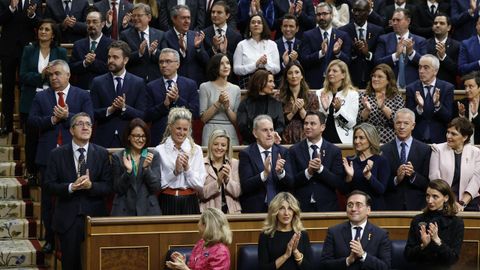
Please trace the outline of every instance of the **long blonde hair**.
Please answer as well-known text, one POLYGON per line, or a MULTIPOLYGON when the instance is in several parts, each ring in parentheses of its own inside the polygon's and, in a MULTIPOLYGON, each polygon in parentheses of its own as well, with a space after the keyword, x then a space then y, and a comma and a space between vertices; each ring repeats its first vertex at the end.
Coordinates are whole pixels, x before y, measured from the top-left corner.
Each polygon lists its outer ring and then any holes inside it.
POLYGON ((166 129, 165 130, 161 144, 165 143, 165 142, 171 135, 170 127, 177 121, 180 120, 187 120, 190 124, 189 132, 187 138, 188 139, 191 146, 191 154, 194 154, 196 149, 194 140, 193 139, 191 135, 192 131, 192 114, 189 110, 184 107, 175 107, 170 109, 170 111, 168 115, 168 124, 166 129))
MULTIPOLYGON (((364 122, 354 127, 353 136, 353 140, 355 140, 355 134, 357 130, 359 130, 363 131, 368 141, 370 146, 369 147, 370 150, 373 155, 379 154, 381 153, 380 144, 380 137, 376 128, 372 125, 368 123, 364 122)), ((360 157, 360 152, 356 151, 356 155, 360 157)))
POLYGON ((263 232, 271 237, 273 237, 277 229, 278 223, 277 215, 284 201, 288 203, 290 208, 293 210, 292 225, 292 229, 297 233, 305 230, 301 221, 301 212, 298 201, 291 193, 287 192, 279 192, 273 199, 270 203, 268 209, 268 213, 266 218, 264 222, 263 232))
POLYGON ((202 238, 205 242, 205 246, 213 245, 217 243, 222 243, 227 245, 231 243, 232 239, 232 233, 230 229, 228 221, 224 213, 218 209, 214 208, 208 208, 203 211, 200 217, 200 221, 205 227, 202 238))
MULTIPOLYGON (((337 90, 340 91, 342 90, 343 96, 347 96, 348 92, 352 90, 356 92, 356 88, 353 86, 349 72, 348 67, 344 61, 336 59, 332 61, 331 61, 329 65, 327 67, 325 72, 328 74, 329 69, 334 66, 335 66, 339 67, 341 71, 344 75, 344 79, 343 79, 339 89, 337 90)), ((324 82, 324 92, 326 93, 331 92, 333 93, 337 89, 333 89, 333 85, 329 82, 328 77, 329 76, 326 76, 324 82)))

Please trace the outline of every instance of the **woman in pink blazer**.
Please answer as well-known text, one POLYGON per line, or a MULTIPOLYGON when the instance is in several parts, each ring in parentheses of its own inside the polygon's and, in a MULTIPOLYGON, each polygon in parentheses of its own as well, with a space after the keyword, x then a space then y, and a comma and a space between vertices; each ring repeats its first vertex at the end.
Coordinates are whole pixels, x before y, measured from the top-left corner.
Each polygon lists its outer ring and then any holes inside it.
POLYGON ((241 190, 238 171, 238 160, 232 158, 232 152, 231 140, 228 134, 225 130, 214 130, 209 137, 207 157, 203 158, 207 174, 202 192, 200 194, 200 211, 202 212, 208 208, 216 208, 221 210, 225 213, 241 213, 241 207, 238 199, 241 193, 241 190))
POLYGON ((448 128, 446 136, 447 142, 442 144, 432 145, 432 153, 430 161, 430 169, 429 176, 430 180, 441 179, 445 180, 451 187, 457 198, 456 205, 460 211, 466 210, 469 211, 479 211, 480 167, 480 149, 468 143, 473 132, 473 127, 471 123, 468 119, 461 117, 457 117, 448 124, 448 128))

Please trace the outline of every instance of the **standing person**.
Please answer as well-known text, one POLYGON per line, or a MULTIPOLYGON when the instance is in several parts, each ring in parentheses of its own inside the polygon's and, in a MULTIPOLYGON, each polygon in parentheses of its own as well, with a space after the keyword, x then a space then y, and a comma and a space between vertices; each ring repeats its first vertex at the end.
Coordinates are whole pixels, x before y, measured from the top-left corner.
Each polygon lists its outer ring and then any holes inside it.
MULTIPOLYGON (((282 35, 282 37, 274 41, 276 42, 279 53, 280 59, 280 71, 275 77, 276 83, 280 84, 286 65, 293 61, 299 60, 299 50, 301 42, 300 38, 296 38, 296 34, 298 33, 299 29, 299 23, 297 17, 291 14, 286 14, 280 21, 281 24, 280 28, 282 35)), ((289 0, 278 1, 283 2, 284 1, 290 3, 289 0)))
POLYGON ((479 54, 480 44, 479 40, 480 34, 480 16, 476 15, 478 16, 476 20, 475 28, 476 32, 471 35, 467 37, 461 42, 459 55, 458 60, 458 67, 460 75, 464 75, 473 71, 480 71, 480 52, 479 54))
POLYGON ((325 127, 326 116, 318 111, 308 111, 303 122, 303 131, 305 135, 305 139, 296 143, 296 144, 289 148, 289 155, 291 158, 292 171, 295 179, 295 196, 299 200, 302 211, 307 212, 326 212, 337 211, 339 208, 336 191, 344 192, 346 190, 345 175, 342 163, 342 157, 341 150, 335 145, 329 142, 322 137, 325 127))
POLYGON ((298 202, 293 195, 287 192, 281 192, 274 197, 269 206, 267 215, 262 232, 259 237, 258 251, 259 265, 260 269, 264 270, 269 269, 286 269, 284 270, 300 269, 304 270, 313 269, 313 255, 308 234, 302 224, 300 207, 298 202))
POLYGON ((111 193, 111 171, 108 150, 89 142, 92 132, 93 124, 89 114, 81 112, 71 118, 70 125, 71 141, 53 150, 50 156, 46 171, 45 186, 48 192, 56 197, 53 221, 53 229, 59 235, 60 244, 62 269, 74 270, 82 268, 81 248, 85 235, 85 217, 107 216, 107 211, 105 201, 106 196, 111 193))
POLYGON ((36 41, 32 44, 25 46, 21 60, 19 76, 20 78, 20 120, 22 128, 25 133, 25 145, 26 165, 27 175, 32 178, 37 172, 35 165, 35 159, 38 140, 38 130, 31 125, 27 124, 29 115, 33 100, 37 91, 48 88, 48 76, 49 72, 47 67, 49 62, 58 59, 67 60, 67 52, 65 48, 59 47, 59 31, 54 20, 46 19, 39 22, 36 41))
POLYGON ((220 209, 224 213, 241 213, 241 207, 239 199, 241 191, 238 168, 239 166, 239 161, 233 157, 231 139, 225 130, 213 130, 209 137, 207 155, 204 159, 205 169, 207 174, 202 192, 200 192, 200 211, 202 212, 209 207, 220 209))
POLYGON ((78 40, 83 38, 87 32, 87 26, 85 22, 89 6, 89 2, 86 0, 74 0, 76 1, 68 0, 64 1, 60 0, 47 0, 44 16, 45 18, 49 18, 55 21, 60 28, 61 34, 61 43, 73 43, 78 40))
POLYGON ((394 138, 393 120, 397 111, 405 106, 403 98, 399 92, 396 83, 395 75, 389 65, 381 64, 372 69, 371 80, 368 84, 365 92, 360 94, 360 102, 359 113, 357 119, 357 123, 367 122, 375 126, 380 136, 380 142, 385 144, 394 138))
POLYGON ((226 217, 220 210, 213 208, 207 208, 202 214, 198 223, 199 232, 202 238, 195 245, 187 265, 185 255, 175 252, 170 257, 171 260, 166 262, 167 267, 176 270, 230 270, 230 254, 227 245, 231 244, 232 238, 232 234, 226 217))
POLYGON ((283 24, 283 20, 287 17, 294 17, 296 21, 296 25, 298 33, 298 38, 300 39, 305 31, 309 30, 315 27, 315 4, 313 4, 311 0, 299 0, 295 1, 285 0, 280 0, 276 1, 273 1, 274 7, 275 24, 273 29, 276 31, 275 37, 277 40, 286 34, 281 29, 283 24))
POLYGON ((390 170, 388 162, 380 153, 380 139, 376 128, 370 124, 363 123, 354 127, 353 144, 356 154, 352 157, 343 158, 343 163, 346 174, 346 180, 349 191, 358 190, 365 192, 372 198, 371 207, 374 210, 382 210, 386 207, 383 195, 386 189, 390 170))
POLYGON ((429 0, 427 1, 421 1, 416 5, 415 12, 413 19, 415 27, 412 30, 414 33, 427 39, 434 37, 435 32, 431 30, 435 22, 435 17, 439 14, 450 14, 450 1, 434 0, 429 0))
POLYGON ((452 38, 453 38, 460 42, 469 38, 473 35, 475 35, 475 22, 478 26, 478 22, 480 7, 480 2, 477 0, 451 0, 451 12, 452 24, 455 29, 453 33, 452 38))
POLYGON ((208 139, 213 130, 220 129, 225 130, 231 139, 232 145, 240 145, 235 127, 237 122, 237 112, 240 102, 241 97, 240 88, 236 85, 229 82, 228 79, 231 73, 231 65, 227 55, 220 53, 213 56, 207 67, 207 77, 209 81, 201 84, 199 89, 200 109, 200 117, 204 125, 202 133, 202 145, 205 146, 208 144, 208 139))
POLYGON ((155 149, 160 155, 161 180, 161 186, 162 190, 159 196, 159 201, 162 212, 165 215, 200 214, 198 197, 197 194, 203 189, 206 175, 205 167, 203 163, 202 148, 195 144, 191 136, 192 114, 188 109, 181 107, 179 108, 172 108, 168 116, 168 126, 165 132, 163 140, 155 149))
POLYGON ((157 151, 147 149, 150 138, 150 131, 146 123, 139 118, 134 118, 125 129, 122 135, 124 149, 117 152, 112 155, 113 189, 115 193, 111 214, 113 216, 137 216, 160 215, 161 213, 156 193, 160 188, 160 157, 157 151))
POLYGON ((433 270, 444 270, 449 269, 458 261, 464 236, 464 223, 462 219, 456 216, 458 212, 455 200, 455 195, 447 182, 438 179, 430 181, 426 193, 426 198, 427 206, 423 209, 423 213, 415 216, 412 220, 410 226, 407 243, 405 247, 404 254, 406 259, 415 265, 412 269, 433 270))
POLYGON ((187 30, 200 31, 205 28, 206 14, 206 0, 186 0, 181 2, 176 0, 165 0, 160 2, 160 13, 159 18, 160 30, 167 31, 175 27, 174 17, 176 7, 181 3, 188 7, 191 12, 189 21, 190 21, 187 27, 187 30))
POLYGON ((463 117, 457 117, 450 122, 446 133, 447 141, 446 143, 432 145, 432 153, 430 161, 429 179, 444 179, 451 187, 456 199, 456 207, 461 211, 465 210, 470 211, 480 211, 480 199, 479 195, 480 185, 480 180, 478 177, 478 168, 480 168, 480 149, 468 143, 473 133, 473 126, 470 121, 463 117))
POLYGON ((476 72, 472 72, 462 77, 464 84, 466 93, 466 97, 460 100, 457 100, 453 107, 453 112, 452 117, 464 117, 473 123, 474 133, 469 143, 473 145, 480 144, 480 118, 478 114, 479 110, 480 102, 480 73, 476 72))
POLYGON ((106 23, 102 30, 103 33, 114 40, 118 40, 121 32, 130 27, 130 21, 132 17, 131 11, 134 6, 127 0, 100 0, 94 3, 94 7, 105 17, 106 23))
POLYGON ((352 85, 349 72, 346 63, 340 60, 333 60, 328 66, 326 70, 327 74, 324 84, 324 88, 320 89, 317 93, 319 99, 320 111, 327 116, 325 133, 322 136, 332 143, 351 143, 353 136, 353 129, 356 124, 359 106, 359 95, 357 91, 352 85))

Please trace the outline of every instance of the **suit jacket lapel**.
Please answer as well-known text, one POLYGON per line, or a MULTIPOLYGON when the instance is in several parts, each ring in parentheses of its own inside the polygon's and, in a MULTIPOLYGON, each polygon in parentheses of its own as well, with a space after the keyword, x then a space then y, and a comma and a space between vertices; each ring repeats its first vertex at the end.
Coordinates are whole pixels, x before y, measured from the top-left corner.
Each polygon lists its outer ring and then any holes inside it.
POLYGON ((309 151, 308 146, 308 144, 306 138, 300 146, 301 148, 302 159, 305 160, 307 166, 310 159, 309 151))
POLYGON ((350 250, 350 242, 352 239, 351 227, 350 222, 347 221, 344 225, 342 229, 342 234, 344 239, 343 239, 348 250, 350 250))
POLYGON ((367 251, 368 245, 372 236, 371 229, 371 225, 367 220, 367 223, 365 227, 364 231, 362 235, 361 244, 364 251, 367 251))
POLYGON ((89 172, 90 180, 93 182, 95 170, 95 147, 93 147, 92 143, 89 143, 89 147, 88 148, 86 166, 89 172))
POLYGON ((77 177, 77 169, 75 165, 74 157, 73 148, 72 144, 70 143, 69 147, 66 148, 65 159, 67 170, 68 173, 70 177, 69 179, 76 179, 77 177))
POLYGON ((262 162, 262 157, 263 153, 260 153, 259 148, 258 150, 258 146, 256 143, 251 145, 251 153, 258 170, 259 171, 263 171, 264 169, 263 160, 262 162))

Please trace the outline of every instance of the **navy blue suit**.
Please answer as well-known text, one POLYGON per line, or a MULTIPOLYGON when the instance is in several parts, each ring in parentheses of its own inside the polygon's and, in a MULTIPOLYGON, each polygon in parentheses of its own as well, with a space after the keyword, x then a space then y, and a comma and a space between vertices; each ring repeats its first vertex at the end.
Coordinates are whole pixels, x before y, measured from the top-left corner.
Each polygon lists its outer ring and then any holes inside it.
MULTIPOLYGON (((200 31, 205 28, 205 24, 206 16, 210 16, 210 14, 206 14, 206 0, 185 0, 185 4, 189 7, 190 11, 191 21, 190 26, 190 30, 200 31)), ((171 9, 179 3, 175 0, 162 0, 160 6, 160 11, 159 18, 160 30, 166 31, 172 28, 173 24, 171 20, 171 9)))
POLYGON ((80 257, 81 249, 81 243, 84 239, 84 228, 85 216, 108 216, 105 199, 111 191, 111 169, 107 150, 99 146, 90 143, 88 147, 86 159, 89 177, 92 184, 91 189, 75 191, 71 194, 68 189, 69 184, 73 183, 78 178, 74 158, 72 144, 68 143, 53 150, 51 154, 47 168, 45 180, 45 186, 48 191, 56 197, 53 221, 53 228, 59 235, 62 254, 62 269, 82 269, 80 257))
POLYGON ((155 80, 161 76, 158 61, 161 49, 165 47, 164 34, 162 31, 149 27, 149 41, 150 45, 155 40, 159 42, 156 52, 151 55, 148 52, 148 48, 145 48, 144 54, 140 57, 139 52, 139 48, 142 41, 139 32, 133 27, 130 28, 120 33, 120 39, 124 41, 129 45, 131 52, 126 69, 133 74, 143 78, 146 82, 155 80))
POLYGON ((323 139, 322 145, 319 151, 323 169, 321 173, 315 172, 310 179, 306 179, 305 172, 311 159, 306 139, 298 142, 289 149, 289 154, 292 167, 292 171, 295 181, 295 197, 299 200, 301 208, 303 212, 321 212, 338 211, 339 207, 336 192, 338 190, 343 192, 346 190, 344 169, 343 167, 341 150, 336 146, 323 139))
POLYGON ((460 75, 464 75, 469 73, 473 71, 480 71, 480 66, 479 62, 480 58, 480 44, 478 35, 474 35, 474 36, 462 41, 460 46, 460 50, 458 60, 458 66, 460 75))
MULTIPOLYGON (((460 0, 451 0, 451 15, 452 25, 454 29, 452 37, 458 41, 461 41, 467 39, 476 34, 475 26, 478 18, 478 7, 474 12, 474 16, 471 16, 468 11, 470 7, 470 1, 460 0)), ((480 0, 477 0, 477 8, 480 4, 480 0)))
POLYGON ((385 270, 390 269, 391 263, 391 243, 388 237, 388 232, 368 222, 362 232, 361 244, 364 251, 367 252, 367 256, 364 262, 358 260, 348 267, 346 265, 346 258, 351 254, 350 244, 349 244, 352 239, 351 226, 350 222, 344 222, 328 229, 326 238, 324 243, 320 263, 320 269, 330 270, 347 269, 360 269, 385 270))
POLYGON ((412 14, 412 21, 413 19, 412 27, 412 32, 427 39, 434 37, 432 29, 433 24, 434 20, 436 14, 440 12, 446 14, 450 14, 450 3, 439 1, 435 14, 431 14, 430 8, 427 3, 427 1, 423 1, 423 3, 417 5, 415 10, 415 14, 412 14))
MULTIPOLYGON (((266 185, 268 180, 263 182, 260 175, 264 168, 262 157, 256 142, 251 144, 239 153, 239 173, 242 192, 240 199, 243 213, 261 213, 267 211, 268 206, 265 202, 267 191, 266 185)), ((271 181, 273 181, 276 193, 289 190, 293 184, 293 178, 291 172, 288 150, 282 146, 274 144, 272 147, 272 151, 271 155, 272 159, 271 176, 271 181), (279 153, 286 162, 284 167, 285 173, 285 177, 281 179, 278 178, 275 171, 275 166, 279 153)))
POLYGON ((193 80, 197 83, 197 88, 202 83, 206 81, 205 71, 208 64, 210 58, 202 42, 199 48, 195 48, 194 44, 194 40, 196 32, 190 30, 186 33, 187 37, 186 49, 186 53, 185 58, 180 52, 179 43, 179 39, 175 31, 172 29, 165 33, 166 47, 171 48, 178 51, 180 55, 180 67, 178 70, 178 74, 185 77, 189 78, 193 80))
POLYGON ((311 89, 319 89, 323 87, 323 85, 326 69, 330 62, 335 59, 339 59, 343 61, 348 65, 350 62, 351 44, 351 40, 345 32, 336 29, 332 29, 329 39, 327 54, 321 58, 319 58, 319 53, 323 40, 320 28, 317 27, 304 33, 299 55, 300 55, 302 64, 305 69, 305 78, 311 89), (343 40, 342 48, 338 55, 333 55, 333 46, 336 40, 341 39, 343 40))
POLYGON ((412 177, 405 176, 403 180, 397 185, 395 185, 394 180, 397 174, 397 170, 401 163, 398 148, 395 140, 381 146, 382 155, 386 158, 390 165, 391 171, 390 176, 388 180, 387 189, 384 195, 386 206, 386 210, 420 210, 426 205, 425 194, 429 181, 429 166, 431 151, 431 147, 430 146, 415 139, 413 139, 407 159, 411 163, 416 173, 412 177))
MULTIPOLYGON (((383 16, 383 13, 386 6, 386 1, 384 0, 374 0, 373 3, 373 9, 369 15, 367 21, 376 25, 381 26, 383 27, 385 23, 385 20, 383 16)), ((351 10, 354 2, 356 2, 353 0, 348 0, 347 3, 349 5, 350 11, 350 18, 354 18, 351 10)))
POLYGON ((366 88, 367 84, 370 80, 370 73, 374 66, 374 60, 373 55, 375 52, 376 47, 379 36, 383 34, 383 28, 377 25, 371 23, 367 23, 367 30, 364 34, 364 38, 367 42, 369 51, 372 55, 371 59, 364 55, 359 52, 354 45, 355 39, 359 39, 355 26, 354 21, 338 29, 345 32, 346 32, 350 38, 352 44, 351 49, 352 49, 351 54, 352 59, 349 65, 349 68, 351 79, 354 85, 362 89, 366 88))
POLYGON ((152 122, 151 131, 151 146, 155 146, 158 145, 162 138, 167 124, 167 118, 171 107, 185 107, 191 111, 193 118, 199 118, 199 97, 196 82, 186 77, 178 76, 176 83, 179 91, 179 97, 177 101, 172 103, 167 107, 163 104, 166 96, 166 91, 164 79, 160 78, 147 84, 146 90, 147 92, 147 109, 145 113, 145 120, 148 122, 152 122))
POLYGON ((95 135, 93 139, 94 143, 109 148, 122 146, 121 138, 126 127, 131 119, 138 118, 143 118, 146 104, 146 99, 145 84, 142 78, 136 76, 130 73, 126 72, 123 82, 121 93, 117 93, 114 86, 113 77, 111 73, 104 74, 93 79, 92 85, 90 93, 92 98, 96 122, 95 135), (117 96, 122 96, 124 93, 126 97, 126 111, 118 110, 107 116, 107 109, 112 103, 117 96))
MULTIPOLYGON (((285 64, 282 57, 286 50, 285 45, 284 41, 283 43, 283 38, 280 38, 275 41, 276 42, 279 53, 280 59, 280 67, 281 69, 279 73, 275 76, 276 78, 276 85, 280 85, 281 80, 283 76, 284 69, 286 65, 285 64)), ((299 53, 300 46, 301 44, 301 40, 297 38, 296 37, 294 43, 292 43, 292 50, 298 51, 296 52, 299 53)))
POLYGON ((84 37, 87 33, 87 26, 85 22, 89 5, 88 0, 75 0, 69 2, 70 13, 66 15, 64 5, 65 7, 64 1, 60 0, 46 0, 46 10, 44 16, 46 18, 50 18, 57 22, 61 33, 61 43, 72 43, 84 37), (68 27, 64 29, 62 26, 62 24, 65 19, 67 15, 72 16, 76 18, 76 22, 73 27, 68 27))
MULTIPOLYGON (((396 52, 397 44, 398 42, 396 34, 392 32, 392 33, 385 34, 380 36, 378 42, 377 47, 375 53, 375 65, 383 63, 388 64, 394 71, 396 76, 398 76, 398 61, 394 63, 392 58, 392 54, 396 52)), ((421 37, 410 33, 409 38, 413 39, 414 43, 413 49, 414 49, 416 53, 412 60, 405 56, 405 78, 406 84, 411 83, 418 79, 418 64, 420 59, 426 52, 425 39, 421 37)))
POLYGON ((113 40, 103 34, 95 50, 95 59, 93 63, 84 67, 83 62, 85 60, 85 56, 90 52, 90 41, 88 37, 79 40, 74 43, 69 65, 71 70, 72 76, 71 80, 73 85, 77 86, 83 89, 90 89, 90 85, 94 77, 107 73, 108 69, 107 65, 108 61, 108 47, 112 42, 113 40))
MULTIPOLYGON (((120 33, 131 26, 129 25, 125 28, 123 28, 122 22, 125 15, 133 9, 133 6, 129 1, 125 0, 120 0, 116 3, 120 2, 118 8, 118 37, 120 37, 120 33)), ((94 3, 94 7, 101 13, 106 17, 107 13, 110 9, 110 3, 109 5, 110 0, 101 0, 101 1, 94 3)), ((112 30, 112 26, 108 27, 105 25, 102 30, 103 33, 109 37, 111 37, 112 30)))
MULTIPOLYGON (((387 2, 385 8, 381 10, 381 13, 383 17, 384 27, 385 33, 389 33, 393 31, 392 25, 391 27, 389 23, 389 22, 392 18, 395 10, 396 9, 394 3, 389 4, 387 2)), ((416 7, 413 3, 408 3, 405 5, 405 9, 409 10, 411 15, 415 16, 416 11, 416 7)), ((413 27, 413 23, 410 25, 412 29, 413 27)))
MULTIPOLYGON (((233 55, 238 43, 243 39, 241 35, 233 28, 229 26, 228 25, 226 33, 223 33, 228 41, 227 48, 227 52, 226 54, 229 59, 232 66, 233 66, 233 55)), ((214 32, 214 27, 211 25, 203 30, 204 34, 205 32, 205 36, 204 43, 205 49, 210 57, 211 57, 215 54, 213 50, 213 37, 218 34, 214 32)))
POLYGON ((424 112, 420 115, 418 113, 416 108, 417 104, 415 100, 415 92, 419 91, 425 102, 424 89, 422 83, 418 80, 412 83, 406 87, 406 107, 415 112, 416 118, 416 124, 413 133, 413 137, 421 141, 429 143, 441 143, 447 141, 445 136, 447 128, 447 125, 450 121, 452 117, 452 106, 453 102, 454 86, 447 82, 438 79, 436 80, 435 89, 440 89, 440 100, 441 106, 438 111, 434 111, 434 108, 428 108, 424 107, 424 112), (425 129, 430 128, 430 138, 425 138, 425 129))
MULTIPOLYGON (((458 69, 457 66, 459 54, 460 47, 460 43, 454 39, 448 38, 445 43, 446 49, 446 57, 440 61, 440 67, 437 76, 440 79, 456 85, 456 77, 458 69)), ((426 49, 428 54, 437 55, 436 44, 435 38, 431 38, 426 41, 426 49)))

